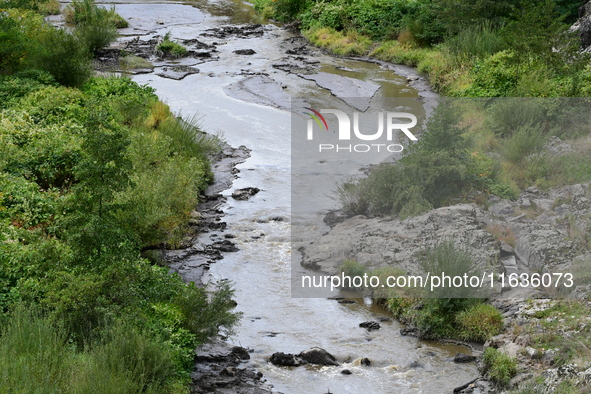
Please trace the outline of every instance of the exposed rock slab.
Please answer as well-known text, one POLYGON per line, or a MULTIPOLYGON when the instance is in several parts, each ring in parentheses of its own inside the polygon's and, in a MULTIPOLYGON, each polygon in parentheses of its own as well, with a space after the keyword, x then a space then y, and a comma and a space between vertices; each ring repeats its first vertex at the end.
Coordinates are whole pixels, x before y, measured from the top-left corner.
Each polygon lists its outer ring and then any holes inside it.
POLYGON ((232 346, 221 341, 216 341, 212 343, 204 345, 197 350, 196 355, 196 364, 191 376, 193 382, 192 393, 216 393, 220 394, 224 393, 247 394, 268 394, 273 392, 262 380, 262 373, 258 372, 253 369, 246 366, 245 361, 249 360, 250 356, 248 350, 239 346, 232 346))
POLYGON ((499 250, 493 237, 485 228, 485 213, 475 205, 469 203, 436 209, 419 216, 402 220, 390 218, 375 218, 369 219, 363 216, 356 216, 339 223, 328 233, 318 238, 310 245, 305 248, 302 265, 309 268, 333 275, 340 273, 339 267, 345 259, 355 260, 365 265, 370 269, 381 268, 389 266, 403 269, 410 273, 420 273, 417 253, 429 245, 433 245, 442 240, 452 240, 466 246, 475 260, 483 263, 498 260, 499 250))
POLYGON ((165 67, 161 68, 157 75, 161 77, 177 80, 181 80, 187 76, 198 73, 201 71, 197 68, 189 66, 173 66, 171 67, 165 67))
POLYGON ((371 82, 324 72, 319 72, 315 74, 297 74, 302 78, 316 82, 317 85, 330 91, 334 96, 339 98, 349 105, 361 111, 367 110, 370 104, 370 100, 380 88, 378 84, 371 82))
POLYGON ((234 98, 245 101, 278 108, 286 110, 290 108, 290 96, 284 92, 283 87, 280 83, 267 76, 261 75, 254 75, 246 78, 238 82, 225 86, 224 90, 227 95, 234 98))

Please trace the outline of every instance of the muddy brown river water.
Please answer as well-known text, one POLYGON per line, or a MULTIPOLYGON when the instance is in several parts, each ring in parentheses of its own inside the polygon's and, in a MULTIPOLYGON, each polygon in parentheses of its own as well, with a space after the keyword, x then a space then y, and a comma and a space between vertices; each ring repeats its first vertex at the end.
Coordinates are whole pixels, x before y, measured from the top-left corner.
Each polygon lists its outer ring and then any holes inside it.
MULTIPOLYGON (((387 313, 369 300, 358 299, 352 304, 341 304, 325 298, 291 298, 291 255, 297 251, 291 249, 291 178, 289 97, 308 97, 332 100, 331 92, 297 73, 323 72, 376 83, 380 88, 375 97, 414 97, 431 95, 427 90, 420 92, 408 85, 407 77, 415 78, 412 70, 353 60, 333 58, 313 49, 290 55, 286 52, 306 44, 291 33, 259 19, 249 3, 234 0, 204 1, 193 2, 153 1, 116 2, 117 11, 130 22, 130 27, 122 31, 124 41, 136 36, 147 39, 170 32, 174 40, 196 39, 216 48, 209 59, 190 58, 180 60, 180 64, 197 68, 200 72, 178 80, 160 77, 158 73, 173 66, 170 62, 157 62, 154 73, 134 75, 134 81, 154 87, 159 97, 175 111, 187 116, 198 115, 205 131, 222 133, 231 146, 245 145, 252 150, 250 158, 239 166, 239 177, 223 195, 230 196, 234 190, 246 187, 256 187, 262 190, 248 201, 237 201, 230 197, 223 207, 227 228, 223 234, 232 234, 239 251, 227 254, 209 270, 209 279, 228 279, 234 282, 237 309, 245 315, 230 342, 254 349, 250 361, 276 390, 285 393, 446 393, 478 376, 475 364, 454 364, 454 353, 467 351, 465 347, 440 345, 400 335, 401 325, 392 320, 381 323, 381 329, 369 332, 358 325, 364 321, 388 317, 387 313), (317 367, 281 368, 268 363, 268 357, 275 352, 296 353, 314 346, 324 348, 335 356, 341 365, 337 367, 317 367), (204 34, 209 29, 245 23, 263 23, 263 34, 243 37, 231 34, 222 38, 204 34), (277 64, 298 64, 299 71, 281 69, 277 64), (235 50, 254 49, 253 55, 236 55, 235 50), (360 366, 360 358, 371 359, 372 367, 360 366), (340 374, 343 369, 350 369, 351 375, 340 374)), ((316 226, 309 231, 318 234, 328 229, 316 226)), ((209 233, 202 237, 214 238, 222 235, 209 233)), ((376 163, 384 157, 374 157, 376 163)))

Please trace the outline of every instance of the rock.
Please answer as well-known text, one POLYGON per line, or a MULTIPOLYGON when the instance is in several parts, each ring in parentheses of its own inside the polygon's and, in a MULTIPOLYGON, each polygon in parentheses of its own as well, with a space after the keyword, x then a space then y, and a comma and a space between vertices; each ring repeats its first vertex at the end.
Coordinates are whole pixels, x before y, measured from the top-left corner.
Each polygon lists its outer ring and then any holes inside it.
POLYGON ((457 387, 453 390, 453 393, 472 393, 475 385, 473 384, 479 379, 475 379, 461 386, 457 387))
POLYGON ((579 18, 571 27, 569 31, 577 33, 579 35, 581 48, 586 52, 591 46, 591 2, 589 2, 579 8, 579 18))
POLYGON ((367 367, 371 366, 371 360, 370 360, 367 358, 363 358, 360 360, 360 364, 361 366, 365 366, 367 367))
POLYGON ((528 345, 525 349, 526 354, 532 359, 537 359, 541 358, 542 354, 537 350, 529 346, 528 345))
POLYGON ((241 49, 233 51, 235 54, 242 55, 253 55, 257 53, 253 50, 251 49, 241 49))
POLYGON ((235 252, 239 250, 239 248, 237 248, 235 244, 227 239, 225 239, 225 240, 214 243, 213 247, 221 252, 235 252))
POLYGON ((353 373, 350 370, 346 369, 345 369, 341 371, 341 374, 346 375, 350 375, 353 373))
POLYGON ((259 24, 250 24, 252 25, 236 26, 224 26, 220 28, 214 28, 208 29, 200 35, 207 37, 226 38, 230 36, 235 36, 239 38, 261 37, 264 33, 264 27, 259 24))
POLYGON ((191 374, 192 383, 191 392, 199 393, 210 392, 217 392, 217 388, 224 387, 227 392, 246 394, 254 394, 271 393, 270 387, 268 387, 262 383, 261 379, 263 374, 245 366, 242 362, 250 357, 247 349, 237 346, 232 347, 228 344, 218 340, 197 348, 196 355, 196 363, 194 369, 191 374))
POLYGON ((272 354, 268 361, 277 366, 298 366, 306 364, 307 362, 298 356, 293 354, 288 354, 281 352, 277 352, 272 354))
POLYGON ((555 350, 553 349, 548 349, 550 350, 545 351, 542 356, 541 358, 543 362, 549 365, 550 365, 554 364, 554 360, 555 360, 557 354, 555 350))
POLYGON ((334 356, 329 353, 326 350, 316 347, 309 349, 302 352, 298 355, 299 357, 307 362, 312 364, 323 365, 335 365, 333 366, 339 365, 334 356))
POLYGON ((500 253, 496 242, 483 223, 485 214, 477 205, 466 204, 440 208, 421 215, 402 220, 387 217, 369 219, 363 216, 355 216, 335 225, 331 231, 316 238, 312 244, 307 245, 303 251, 302 266, 331 275, 340 275, 342 261, 350 259, 365 265, 369 270, 381 268, 399 268, 411 274, 424 274, 420 270, 419 255, 426 245, 431 245, 442 239, 452 239, 466 248, 476 262, 497 261, 500 253))
POLYGON ((315 81, 317 85, 330 91, 334 96, 339 98, 349 105, 361 111, 366 111, 369 107, 370 100, 380 88, 380 85, 373 82, 361 80, 324 72, 320 72, 313 74, 297 74, 302 78, 315 81))
POLYGON ((199 73, 201 71, 195 67, 186 66, 182 66, 164 67, 156 74, 161 77, 166 78, 177 80, 181 80, 187 76, 193 74, 199 73))
POLYGON ((514 248, 510 245, 505 242, 501 241, 500 242, 500 247, 501 257, 503 257, 514 254, 514 248))
POLYGON ((257 194, 257 193, 261 190, 255 187, 249 187, 245 188, 236 190, 231 194, 234 199, 242 201, 247 200, 251 197, 257 194))
POLYGON ((456 353, 456 354, 453 361, 456 363, 466 363, 475 362, 477 359, 477 357, 464 354, 465 353, 456 353))
POLYGON ((224 86, 224 92, 229 96, 244 101, 289 110, 291 106, 291 97, 283 90, 283 85, 268 76, 260 75, 256 75, 247 77, 240 81, 224 86))
POLYGON ((551 154, 555 156, 561 156, 565 155, 574 151, 570 144, 563 141, 557 136, 551 136, 547 141, 543 147, 551 154))
POLYGON ((416 328, 412 327, 410 328, 404 328, 400 330, 400 334, 403 336, 414 336, 414 337, 418 336, 419 332, 420 331, 416 328))
POLYGON ((364 328, 365 328, 369 331, 377 330, 381 328, 380 324, 378 322, 372 321, 367 321, 359 324, 359 327, 364 328))
POLYGON ((323 219, 324 223, 330 227, 333 227, 337 224, 342 222, 349 217, 341 210, 330 210, 325 216, 323 219))

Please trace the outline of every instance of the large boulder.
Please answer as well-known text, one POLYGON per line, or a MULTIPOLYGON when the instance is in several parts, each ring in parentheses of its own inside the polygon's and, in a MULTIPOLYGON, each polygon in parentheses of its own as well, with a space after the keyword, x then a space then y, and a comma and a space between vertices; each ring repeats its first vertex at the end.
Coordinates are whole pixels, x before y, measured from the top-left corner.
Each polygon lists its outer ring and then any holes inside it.
POLYGON ((334 356, 329 353, 325 350, 317 347, 312 348, 304 351, 299 354, 299 357, 311 364, 324 365, 328 366, 332 365, 334 366, 339 365, 334 356))
POLYGON ((269 360, 271 363, 277 366, 299 366, 308 363, 300 357, 296 355, 292 354, 288 354, 281 352, 277 352, 272 354, 269 360))

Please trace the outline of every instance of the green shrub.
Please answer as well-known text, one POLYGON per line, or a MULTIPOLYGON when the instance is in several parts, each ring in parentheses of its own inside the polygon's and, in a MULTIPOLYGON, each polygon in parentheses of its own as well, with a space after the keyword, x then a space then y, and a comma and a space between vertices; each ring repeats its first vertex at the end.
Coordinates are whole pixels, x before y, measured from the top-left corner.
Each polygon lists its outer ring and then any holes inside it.
POLYGON ((460 328, 463 339, 469 341, 484 342, 492 337, 501 333, 503 329, 503 318, 499 311, 492 305, 483 303, 477 304, 466 310, 459 313, 456 318, 460 328))
MULTIPOLYGON (((352 278, 355 276, 364 277, 362 276, 368 272, 366 266, 354 260, 346 260, 341 264, 340 269, 345 276, 349 276, 352 278)), ((362 290, 362 288, 355 288, 359 290, 362 290)), ((349 287, 344 287, 347 288, 349 287)))
POLYGON ((176 58, 186 55, 187 49, 182 45, 172 41, 170 37, 170 31, 165 34, 165 35, 162 41, 157 45, 156 50, 159 55, 163 57, 170 56, 176 58))
POLYGON ((494 99, 486 110, 488 114, 487 125, 495 134, 501 137, 510 137, 512 133, 520 128, 527 127, 534 127, 547 122, 548 118, 547 110, 545 109, 541 100, 537 99, 511 98, 494 99))
POLYGON ((519 163, 526 159, 529 156, 540 151, 544 144, 547 138, 543 125, 536 126, 522 126, 513 131, 511 136, 503 141, 501 149, 501 153, 504 160, 514 164, 519 163))
POLYGON ((32 92, 40 89, 48 85, 56 85, 55 81, 52 75, 46 72, 39 70, 26 70, 10 76, 4 76, 0 75, 0 109, 9 108, 22 97, 32 92))
POLYGON ((166 392, 176 381, 184 379, 177 369, 169 344, 156 338, 147 332, 120 321, 114 323, 109 328, 98 331, 93 340, 86 348, 78 348, 68 343, 67 333, 60 325, 39 313, 38 308, 34 307, 26 311, 22 305, 2 324, 2 335, 0 339, 0 378, 0 390, 4 392, 38 392, 41 387, 46 392, 81 393, 154 393, 166 392))
POLYGON ((517 59, 520 55, 509 50, 503 50, 481 61, 477 61, 471 71, 473 82, 466 92, 466 96, 477 97, 494 97, 511 96, 511 93, 518 83, 520 75, 518 66, 515 65, 517 59))
POLYGON ((101 50, 109 46, 118 36, 117 29, 117 25, 122 25, 122 18, 115 13, 114 8, 110 10, 97 6, 94 0, 74 0, 70 6, 66 13, 66 20, 76 25, 75 34, 86 46, 91 54, 95 55, 101 50))
POLYGON ((502 387, 507 386, 512 378, 517 372, 517 364, 516 360, 492 347, 485 349, 483 356, 483 365, 489 379, 496 384, 502 387))
POLYGON ((66 11, 66 21, 75 25, 92 24, 97 24, 100 22, 106 23, 116 28, 124 28, 128 27, 128 22, 116 13, 115 6, 109 9, 97 6, 94 0, 74 0, 68 7, 66 11))
POLYGON ((57 82, 63 85, 70 86, 81 86, 90 76, 91 72, 91 68, 88 54, 89 42, 84 34, 77 29, 73 35, 62 29, 56 28, 50 28, 40 38, 40 49, 31 55, 31 64, 35 67, 51 73, 57 82))
MULTIPOLYGON (((470 276, 479 274, 471 256, 468 251, 457 246, 451 240, 447 240, 430 247, 429 246, 420 252, 419 257, 419 262, 421 267, 424 272, 440 276, 444 274, 451 277, 467 275, 470 276)), ((447 287, 442 286, 435 290, 430 296, 439 297, 466 297, 474 294, 477 290, 468 286, 464 287, 451 286, 446 284, 447 287)))
POLYGON ((484 59, 504 49, 505 45, 489 21, 477 26, 468 26, 460 31, 457 35, 453 36, 446 40, 442 47, 442 51, 450 53, 455 59, 457 65, 461 65, 469 62, 475 59, 484 59))
POLYGON ((455 319, 455 315, 462 311, 467 309, 474 305, 482 302, 481 300, 470 298, 429 298, 423 300, 415 310, 410 311, 410 322, 420 330, 421 337, 433 339, 450 338, 456 338, 461 339, 461 335, 458 329, 457 323, 455 319))
POLYGON ((99 101, 109 101, 112 107, 117 113, 121 123, 129 126, 136 125, 143 122, 150 111, 151 106, 158 101, 158 97, 154 94, 155 90, 147 85, 139 85, 126 77, 111 77, 107 78, 99 77, 94 77, 89 79, 82 89, 87 95, 99 101))
POLYGON ((382 215, 398 215, 402 218, 422 213, 430 209, 444 205, 465 190, 470 188, 468 169, 470 160, 467 150, 469 142, 462 134, 462 130, 457 125, 461 118, 457 109, 451 103, 441 102, 428 122, 426 128, 419 141, 406 150, 406 155, 395 164, 383 164, 375 167, 367 178, 361 179, 356 184, 342 185, 341 190, 341 200, 346 201, 351 196, 349 200, 355 202, 359 214, 382 215))

